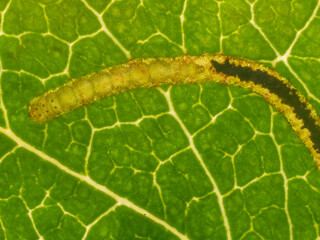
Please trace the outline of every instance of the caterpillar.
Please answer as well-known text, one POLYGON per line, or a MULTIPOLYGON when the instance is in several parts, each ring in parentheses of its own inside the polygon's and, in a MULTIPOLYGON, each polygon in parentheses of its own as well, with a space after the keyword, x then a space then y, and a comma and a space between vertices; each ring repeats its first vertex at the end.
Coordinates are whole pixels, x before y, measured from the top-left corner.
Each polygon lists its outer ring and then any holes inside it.
POLYGON ((305 144, 311 153, 318 168, 320 168, 320 121, 314 108, 308 103, 306 98, 285 79, 276 72, 258 63, 243 59, 226 56, 222 54, 211 55, 207 54, 200 56, 181 56, 173 58, 155 58, 135 59, 123 64, 105 69, 101 71, 78 79, 74 79, 56 89, 47 92, 33 99, 29 105, 29 114, 31 119, 39 123, 44 123, 50 120, 74 109, 88 104, 105 97, 138 87, 147 88, 158 86, 162 84, 184 84, 203 83, 211 81, 217 82, 228 85, 232 85, 250 89, 254 92, 260 95, 268 102, 279 110, 286 118, 295 132, 305 144))

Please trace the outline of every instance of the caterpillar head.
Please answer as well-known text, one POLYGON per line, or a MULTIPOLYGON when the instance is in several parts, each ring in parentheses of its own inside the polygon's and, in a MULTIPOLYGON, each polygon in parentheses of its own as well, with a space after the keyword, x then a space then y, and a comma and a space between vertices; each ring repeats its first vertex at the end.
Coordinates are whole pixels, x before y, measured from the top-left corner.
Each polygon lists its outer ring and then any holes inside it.
POLYGON ((51 117, 52 113, 52 109, 48 105, 45 98, 40 96, 41 97, 36 98, 30 103, 29 108, 29 115, 31 118, 33 120, 39 123, 43 123, 47 121, 53 117, 51 117))

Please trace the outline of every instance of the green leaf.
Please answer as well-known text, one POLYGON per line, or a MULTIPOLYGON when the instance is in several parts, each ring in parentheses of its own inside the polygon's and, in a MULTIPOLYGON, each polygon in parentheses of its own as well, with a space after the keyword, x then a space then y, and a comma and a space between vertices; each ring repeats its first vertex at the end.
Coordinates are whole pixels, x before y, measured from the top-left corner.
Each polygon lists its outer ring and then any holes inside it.
POLYGON ((171 57, 184 54, 197 55, 222 52, 227 55, 255 60, 274 68, 304 94, 320 113, 320 33, 320 2, 315 0, 235 0, 216 1, 182 0, 169 1, 157 0, 131 0, 115 1, 93 0, 0 0, 0 9, 0 239, 231 239, 320 239, 320 175, 310 154, 283 116, 261 98, 247 90, 211 83, 194 85, 166 86, 150 89, 137 89, 104 99, 42 125, 34 122, 28 117, 28 104, 33 98, 74 78, 81 76, 140 57, 171 57))

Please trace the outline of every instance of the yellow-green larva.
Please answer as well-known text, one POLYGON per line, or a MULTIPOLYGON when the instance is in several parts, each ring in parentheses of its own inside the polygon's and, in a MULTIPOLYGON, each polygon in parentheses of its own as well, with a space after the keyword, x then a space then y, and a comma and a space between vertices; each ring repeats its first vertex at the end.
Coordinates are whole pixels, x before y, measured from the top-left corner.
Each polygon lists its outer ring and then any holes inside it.
POLYGON ((110 95, 117 94, 121 92, 139 87, 146 88, 158 86, 162 84, 171 84, 202 83, 212 81, 222 83, 228 85, 234 85, 249 89, 265 98, 267 102, 276 107, 279 111, 283 113, 295 132, 306 145, 314 158, 317 165, 320 169, 320 121, 314 109, 307 101, 305 97, 284 78, 274 71, 258 63, 243 59, 225 56, 221 54, 213 55, 206 54, 201 56, 186 56, 171 58, 156 58, 136 59, 124 64, 108 68, 104 70, 78 79, 74 79, 56 89, 51 90, 32 100, 29 106, 29 115, 36 122, 43 123, 70 111, 110 95))

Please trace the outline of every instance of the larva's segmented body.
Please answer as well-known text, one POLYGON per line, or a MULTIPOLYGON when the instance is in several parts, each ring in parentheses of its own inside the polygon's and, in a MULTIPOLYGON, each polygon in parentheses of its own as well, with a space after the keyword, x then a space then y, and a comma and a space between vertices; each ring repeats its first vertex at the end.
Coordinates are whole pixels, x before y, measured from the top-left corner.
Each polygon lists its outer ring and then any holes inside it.
POLYGON ((211 55, 206 55, 199 56, 187 56, 172 58, 163 58, 157 59, 153 58, 141 59, 137 59, 121 65, 108 68, 102 71, 77 79, 73 80, 54 90, 49 91, 38 97, 32 100, 29 106, 29 115, 36 122, 43 123, 58 116, 102 98, 128 90, 139 87, 146 88, 167 84, 200 83, 211 81, 248 88, 264 97, 268 102, 284 114, 293 129, 306 145, 312 154, 316 162, 318 167, 320 167, 320 122, 316 112, 303 95, 296 90, 287 80, 283 78, 277 73, 260 64, 246 60, 226 56, 221 54, 211 55))
MULTIPOLYGON (((143 59, 133 60, 128 63, 114 67, 83 77, 79 79, 75 79, 62 86, 57 89, 48 92, 32 100, 29 107, 29 113, 32 119, 37 122, 42 123, 52 119, 71 110, 88 104, 98 99, 130 89, 138 87, 151 87, 166 83, 173 84, 176 82, 183 83, 202 82, 210 76, 210 63, 208 60, 197 63, 194 57, 179 57, 172 59, 143 59)), ((198 60, 205 60, 200 57, 197 57, 198 60)))

